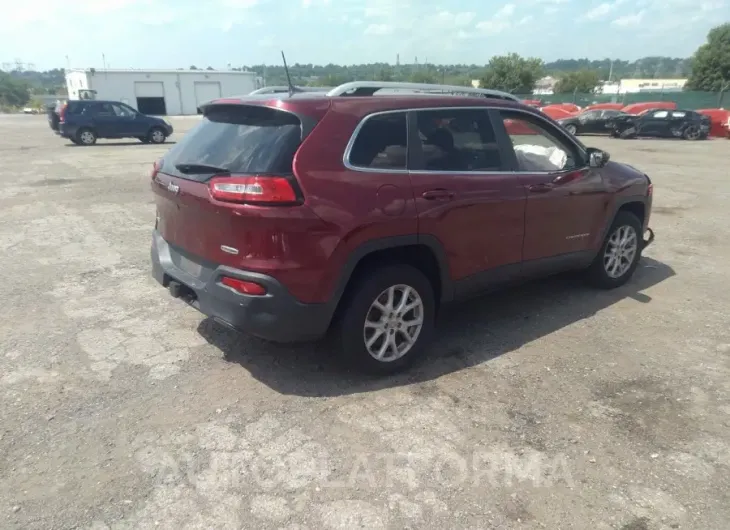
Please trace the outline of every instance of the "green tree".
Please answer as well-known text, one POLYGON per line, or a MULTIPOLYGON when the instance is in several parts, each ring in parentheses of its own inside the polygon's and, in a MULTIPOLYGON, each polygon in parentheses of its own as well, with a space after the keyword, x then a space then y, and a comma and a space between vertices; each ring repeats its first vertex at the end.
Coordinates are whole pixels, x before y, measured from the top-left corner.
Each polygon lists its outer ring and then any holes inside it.
POLYGON ((730 82, 730 23, 725 23, 710 30, 707 37, 707 42, 698 48, 692 59, 692 71, 687 83, 686 88, 690 90, 719 91, 730 82))
POLYGON ((537 80, 542 76, 544 66, 542 60, 538 58, 524 58, 515 53, 502 56, 496 56, 490 59, 485 73, 481 80, 481 87, 501 90, 514 93, 531 93, 537 80))
POLYGON ((593 93, 600 81, 600 77, 598 72, 589 70, 582 70, 575 72, 567 73, 558 80, 554 89, 555 93, 571 93, 575 92, 584 93, 593 93))
POLYGON ((426 83, 428 84, 441 83, 441 77, 434 72, 426 70, 417 70, 411 74, 409 81, 415 83, 426 83))
POLYGON ((377 81, 383 81, 388 82, 393 81, 393 76, 390 68, 384 67, 375 73, 374 80, 377 81))
MULTIPOLYGON (((318 78, 309 80, 307 83, 308 86, 325 87, 335 87, 348 82, 352 80, 342 75, 329 74, 318 78)), ((294 76, 292 76, 292 81, 297 84, 295 80, 294 76)), ((286 85, 286 80, 282 84, 286 85)))
POLYGON ((29 86, 25 81, 14 78, 7 73, 0 71, 0 107, 19 107, 24 105, 30 100, 30 93, 29 86))

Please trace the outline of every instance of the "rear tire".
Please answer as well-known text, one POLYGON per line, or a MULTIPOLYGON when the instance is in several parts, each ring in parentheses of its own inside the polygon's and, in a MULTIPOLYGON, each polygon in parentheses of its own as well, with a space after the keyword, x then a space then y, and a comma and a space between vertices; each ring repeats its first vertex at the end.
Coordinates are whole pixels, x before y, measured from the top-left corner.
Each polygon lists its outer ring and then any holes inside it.
POLYGON ((155 127, 150 130, 148 134, 147 139, 149 143, 157 144, 161 144, 166 141, 167 137, 164 130, 158 127, 155 127))
POLYGON ((620 129, 617 131, 621 139, 632 139, 638 137, 638 131, 635 125, 630 125, 622 130, 620 129))
POLYGON ((627 211, 619 211, 609 229, 599 252, 588 270, 588 280, 593 286, 603 289, 611 289, 619 287, 629 281, 638 265, 643 247, 642 223, 634 214, 627 211))
POLYGON ((92 130, 87 128, 81 128, 77 133, 76 138, 79 145, 88 146, 93 145, 97 142, 97 137, 96 133, 92 130))
POLYGON ((690 125, 684 130, 683 135, 684 139, 690 141, 694 141, 702 139, 702 134, 698 127, 690 125))
POLYGON ((409 265, 388 265, 375 270, 359 281, 350 292, 343 307, 339 324, 339 332, 342 349, 346 359, 360 371, 379 375, 392 374, 405 369, 422 356, 431 339, 434 327, 435 307, 434 290, 428 278, 419 270, 409 265))

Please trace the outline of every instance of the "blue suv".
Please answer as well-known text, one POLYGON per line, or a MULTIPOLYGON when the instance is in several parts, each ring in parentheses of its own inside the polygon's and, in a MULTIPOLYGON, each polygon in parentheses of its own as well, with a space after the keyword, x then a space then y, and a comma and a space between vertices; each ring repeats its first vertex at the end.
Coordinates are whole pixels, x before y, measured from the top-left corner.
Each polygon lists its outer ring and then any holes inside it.
POLYGON ((121 138, 136 138, 145 143, 162 144, 173 132, 173 126, 161 118, 142 114, 125 103, 110 101, 88 100, 68 101, 59 111, 58 135, 67 138, 78 145, 94 145, 98 138, 116 139, 121 138))

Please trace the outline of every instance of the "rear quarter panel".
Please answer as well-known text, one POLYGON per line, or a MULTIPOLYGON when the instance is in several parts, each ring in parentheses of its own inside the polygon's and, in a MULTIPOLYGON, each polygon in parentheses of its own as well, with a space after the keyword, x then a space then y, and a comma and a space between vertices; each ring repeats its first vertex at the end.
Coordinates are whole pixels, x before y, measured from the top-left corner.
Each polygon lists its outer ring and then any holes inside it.
POLYGON ((322 302, 328 301, 334 292, 351 254, 362 244, 385 238, 417 234, 417 217, 412 190, 407 172, 399 173, 353 171, 345 167, 342 158, 348 142, 361 116, 347 112, 347 106, 333 106, 303 143, 295 158, 294 169, 304 195, 306 204, 325 224, 325 229, 317 237, 317 254, 322 273, 319 281, 311 285, 310 300, 322 302))

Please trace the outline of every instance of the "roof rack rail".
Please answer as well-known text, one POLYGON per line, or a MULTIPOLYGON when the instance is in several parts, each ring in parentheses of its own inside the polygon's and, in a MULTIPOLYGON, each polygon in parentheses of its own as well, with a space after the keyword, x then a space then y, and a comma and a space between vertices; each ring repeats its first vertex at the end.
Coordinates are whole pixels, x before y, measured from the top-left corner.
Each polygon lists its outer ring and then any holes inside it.
MULTIPOLYGON (((250 95, 268 94, 283 93, 289 93, 289 86, 267 86, 253 91, 248 94, 250 95)), ((330 87, 295 87, 295 93, 300 92, 314 92, 318 93, 331 91, 333 89, 330 87)))
POLYGON ((330 90, 326 95, 331 97, 344 96, 371 96, 381 90, 393 90, 397 93, 421 93, 437 95, 439 94, 469 96, 480 96, 489 98, 504 99, 515 101, 521 101, 518 97, 506 92, 496 90, 461 86, 421 83, 399 82, 361 81, 355 81, 342 84, 330 90))

